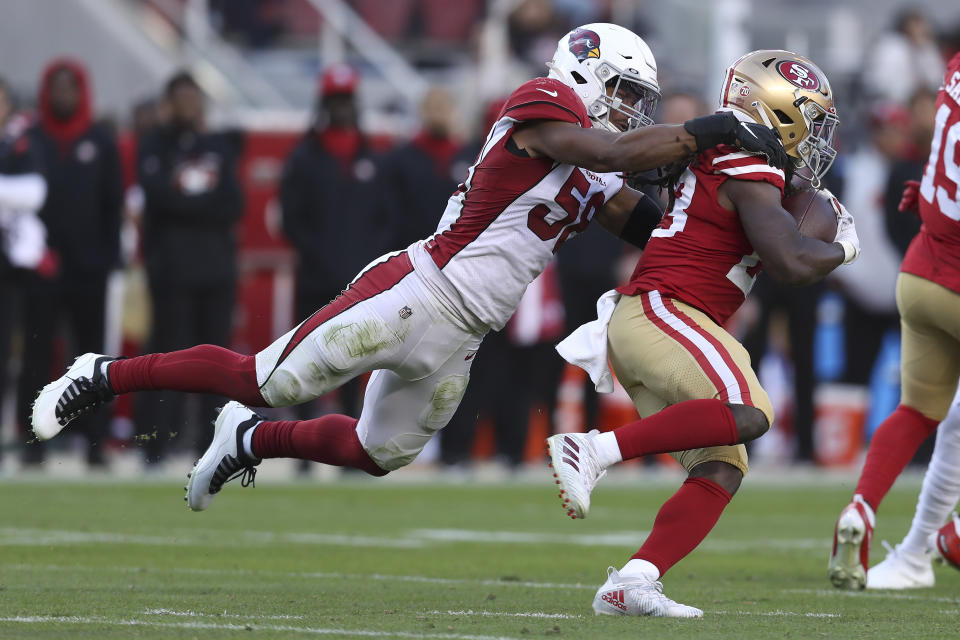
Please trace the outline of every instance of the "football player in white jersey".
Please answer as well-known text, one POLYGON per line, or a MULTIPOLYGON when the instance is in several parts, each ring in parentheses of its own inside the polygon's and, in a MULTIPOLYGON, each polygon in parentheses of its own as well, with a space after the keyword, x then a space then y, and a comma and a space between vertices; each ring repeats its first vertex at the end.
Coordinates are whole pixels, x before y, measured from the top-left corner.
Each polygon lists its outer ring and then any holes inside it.
POLYGON ((594 217, 610 232, 641 246, 660 219, 659 206, 623 184, 623 173, 656 168, 725 142, 767 157, 770 163, 781 168, 787 159, 777 134, 763 125, 745 124, 729 113, 696 118, 682 125, 648 126, 660 96, 654 58, 646 44, 632 32, 613 24, 589 24, 562 37, 547 77, 530 80, 511 94, 464 183, 451 198, 434 236, 372 262, 332 301, 253 357, 209 345, 127 359, 88 354, 77 359, 64 375, 41 389, 32 411, 32 429, 41 440, 55 436, 73 419, 120 394, 153 388, 212 393, 235 398, 218 415, 212 444, 191 471, 185 497, 191 510, 205 510, 226 482, 238 476, 246 486, 263 458, 290 457, 355 468, 379 477, 412 461, 437 431, 447 424, 465 391, 473 358, 487 330, 503 328, 529 283, 541 272, 562 243, 584 229, 594 217), (324 395, 352 377, 372 371, 360 417, 329 415, 306 421, 267 421, 245 406, 288 407, 324 395))

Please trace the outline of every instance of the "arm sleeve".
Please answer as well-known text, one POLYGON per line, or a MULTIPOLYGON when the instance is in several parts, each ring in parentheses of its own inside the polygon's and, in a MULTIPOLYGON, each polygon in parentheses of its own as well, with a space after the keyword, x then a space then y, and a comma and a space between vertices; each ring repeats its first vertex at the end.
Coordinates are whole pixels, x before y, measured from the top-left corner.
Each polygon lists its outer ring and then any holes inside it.
POLYGON ((0 206, 18 209, 39 210, 42 206, 46 196, 47 187, 44 177, 37 172, 17 175, 0 175, 0 206))
POLYGON ((661 222, 663 213, 658 202, 643 192, 634 209, 620 233, 620 238, 638 248, 644 249, 651 233, 661 222))

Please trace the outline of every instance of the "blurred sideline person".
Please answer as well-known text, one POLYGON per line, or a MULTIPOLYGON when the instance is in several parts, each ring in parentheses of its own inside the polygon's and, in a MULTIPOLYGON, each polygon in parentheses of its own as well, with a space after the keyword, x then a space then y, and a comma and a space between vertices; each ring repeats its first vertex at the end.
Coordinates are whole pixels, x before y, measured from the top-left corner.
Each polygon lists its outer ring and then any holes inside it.
POLYGON ((905 255, 910 243, 919 231, 921 223, 917 216, 903 215, 899 210, 904 184, 909 180, 917 181, 921 178, 931 144, 934 130, 937 92, 926 88, 916 90, 908 105, 909 121, 909 141, 902 156, 894 161, 890 168, 884 199, 884 211, 886 234, 897 250, 900 259, 905 255))
POLYGON ((833 274, 829 280, 841 286, 845 302, 844 317, 845 372, 842 380, 847 383, 867 386, 885 335, 899 326, 896 310, 895 294, 900 255, 888 234, 883 205, 892 164, 903 157, 908 140, 907 133, 908 115, 904 109, 894 104, 885 103, 873 106, 868 121, 869 137, 857 150, 846 157, 843 201, 856 211, 858 234, 870 251, 854 265, 833 274))
MULTIPOLYGON (((213 132, 206 129, 204 95, 192 75, 180 71, 167 81, 163 97, 167 114, 166 122, 147 131, 139 142, 137 172, 144 199, 142 245, 152 304, 150 351, 171 351, 199 343, 227 346, 230 338, 237 278, 235 225, 243 215, 243 197, 236 170, 243 148, 243 136, 237 131, 213 132)), ((205 426, 223 400, 211 394, 200 397, 198 419, 188 420, 183 395, 170 392, 161 392, 141 397, 135 412, 136 427, 148 465, 161 461, 174 434, 186 433, 181 439, 192 452, 202 453, 210 439, 205 426)))
POLYGON ((421 121, 420 130, 410 141, 397 147, 386 156, 380 178, 383 191, 384 205, 390 213, 390 227, 389 249, 404 248, 416 240, 430 235, 436 228, 436 211, 441 210, 466 175, 455 175, 455 160, 463 146, 454 139, 452 130, 455 107, 452 97, 446 89, 434 86, 424 95, 420 110, 421 121))
POLYGON ((720 99, 721 111, 748 122, 773 122, 791 160, 785 172, 767 165, 763 158, 723 145, 703 150, 690 164, 673 166, 664 179, 673 195, 662 221, 652 233, 629 283, 605 294, 598 303, 599 319, 584 326, 557 347, 565 359, 586 369, 602 391, 613 391, 608 362, 642 418, 607 433, 559 434, 548 438, 552 464, 567 514, 575 519, 587 517, 591 491, 613 463, 668 452, 688 471, 686 481, 658 512, 648 538, 622 569, 609 568, 607 581, 597 590, 592 607, 597 614, 700 617, 703 611, 665 599, 658 601, 645 596, 653 589, 662 596, 659 578, 696 548, 716 524, 748 470, 745 443, 763 435, 773 421, 773 408, 750 365, 749 353, 722 326, 743 303, 761 267, 780 283, 797 286, 816 282, 841 265, 854 262, 860 250, 852 216, 831 196, 838 223, 833 243, 800 235, 794 218, 781 205, 795 175, 817 189, 837 154, 831 145, 837 124, 833 95, 825 75, 809 60, 787 51, 760 50, 742 56, 728 69, 720 99))
POLYGON ((904 107, 917 89, 924 88, 935 90, 939 87, 944 71, 944 62, 938 47, 933 26, 924 11, 918 7, 907 7, 897 15, 893 30, 880 37, 867 58, 870 62, 864 66, 863 81, 869 98, 891 101, 904 107), (897 78, 898 82, 890 82, 890 78, 897 78))
MULTIPOLYGON (((896 294, 901 320, 901 404, 883 421, 874 434, 851 503, 843 509, 836 523, 829 573, 830 580, 837 588, 860 589, 870 585, 874 570, 868 572, 869 550, 875 523, 875 513, 891 486, 926 438, 932 434, 947 416, 960 376, 960 191, 960 159, 955 155, 960 141, 960 53, 948 63, 943 87, 938 94, 933 142, 921 183, 907 183, 901 206, 903 210, 917 209, 923 224, 919 234, 913 239, 901 265, 896 294)), ((918 510, 922 525, 912 529, 914 535, 891 551, 873 585, 933 585, 933 574, 924 555, 927 541, 921 534, 942 524, 957 498, 953 495, 960 478, 953 432, 938 437, 936 447, 949 449, 935 454, 942 459, 952 459, 952 464, 938 464, 934 474, 928 473, 918 510)))
POLYGON ((26 119, 16 115, 13 96, 6 82, 0 77, 0 302, 0 395, 0 415, 3 415, 2 404, 6 395, 13 337, 16 328, 25 269, 41 271, 52 266, 51 255, 46 245, 46 229, 38 214, 46 196, 46 183, 36 148, 25 134, 26 119))
MULTIPOLYGON (((786 153, 776 134, 764 125, 741 122, 730 112, 708 116, 679 125, 648 126, 659 97, 655 61, 647 45, 636 35, 614 24, 589 24, 561 38, 548 76, 523 83, 509 98, 461 189, 450 198, 435 235, 373 261, 333 300, 255 356, 246 356, 210 345, 122 360, 91 353, 79 358, 62 377, 47 385, 37 398, 32 422, 39 438, 51 438, 76 417, 122 393, 157 388, 223 393, 252 406, 290 406, 321 396, 362 373, 372 371, 360 418, 336 414, 302 421, 267 421, 238 402, 228 403, 217 418, 213 443, 190 474, 185 499, 192 510, 205 510, 228 480, 239 477, 243 485, 251 484, 262 458, 289 457, 354 468, 378 477, 409 464, 455 412, 468 383, 470 368, 486 332, 503 328, 529 284, 544 269, 561 245, 588 226, 594 217, 613 234, 642 245, 660 216, 660 208, 623 183, 622 172, 644 170, 668 164, 722 143, 743 145, 747 151, 764 154, 775 167, 786 164, 786 153)), ((658 608, 674 606, 651 582, 636 596, 658 608)))
MULTIPOLYGON (((360 78, 356 70, 344 63, 328 67, 319 77, 315 121, 287 158, 280 186, 283 230, 296 251, 298 263, 295 310, 298 318, 305 318, 338 296, 344 283, 349 282, 361 268, 387 248, 388 221, 377 182, 381 159, 359 127, 357 92, 360 78)), ((341 412, 353 415, 360 411, 360 383, 358 379, 347 381, 339 388, 338 397, 341 412)), ((300 418, 310 417, 313 407, 307 402, 298 411, 300 418)))
MULTIPOLYGON (((38 121, 29 131, 31 145, 35 145, 43 166, 47 183, 47 196, 40 215, 47 229, 48 245, 55 255, 57 265, 42 272, 32 271, 25 274, 23 324, 27 327, 19 401, 19 412, 24 425, 29 424, 31 401, 48 376, 56 354, 64 358, 87 351, 102 349, 105 337, 105 306, 107 279, 110 272, 118 266, 120 223, 122 203, 122 178, 117 148, 109 129, 93 121, 92 92, 86 70, 79 62, 65 58, 52 61, 43 72, 38 99, 38 121), (69 329, 63 354, 55 348, 62 321, 69 329)), ((101 409, 83 418, 78 431, 87 437, 87 463, 94 468, 105 465, 102 445, 108 434, 110 411, 101 409)), ((25 447, 23 461, 28 465, 42 462, 44 453, 42 443, 30 443, 25 447)))

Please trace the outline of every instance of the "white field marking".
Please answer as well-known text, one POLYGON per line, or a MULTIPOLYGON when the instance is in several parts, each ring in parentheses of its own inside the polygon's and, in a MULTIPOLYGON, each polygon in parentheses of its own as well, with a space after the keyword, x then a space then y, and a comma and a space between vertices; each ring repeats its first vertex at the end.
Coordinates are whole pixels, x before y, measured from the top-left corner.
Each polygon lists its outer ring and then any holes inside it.
MULTIPOLYGON (((248 531, 224 536, 222 531, 205 529, 175 530, 166 535, 152 535, 7 527, 0 527, 0 546, 62 546, 82 544, 122 544, 156 546, 208 546, 215 537, 219 546, 242 547, 272 546, 279 544, 296 544, 374 548, 435 548, 438 543, 459 543, 540 545, 549 544, 590 547, 635 547, 648 535, 647 531, 619 531, 596 534, 567 534, 535 532, 459 529, 415 529, 399 533, 395 536, 357 536, 346 534, 326 534, 307 532, 248 531)), ((829 548, 830 540, 825 538, 762 538, 750 540, 736 540, 708 539, 697 549, 703 553, 724 553, 765 550, 782 551, 820 550, 829 548)))
POLYGON ((435 610, 422 612, 423 615, 469 616, 496 617, 539 618, 544 619, 581 619, 585 616, 558 613, 536 612, 504 612, 482 611, 469 610, 451 610, 445 611, 435 610))
POLYGON ((327 580, 369 580, 451 585, 505 586, 529 588, 575 590, 579 589, 595 591, 600 580, 595 584, 541 582, 497 579, 441 578, 417 575, 357 574, 322 572, 286 572, 267 570, 187 568, 181 567, 157 567, 153 568, 133 567, 90 567, 55 565, 3 564, 0 568, 10 570, 66 572, 70 571, 135 573, 145 575, 153 573, 165 573, 224 576, 229 575, 256 576, 262 579, 273 577, 278 578, 293 578, 327 580))
POLYGON ((960 597, 951 598, 949 597, 934 597, 880 590, 874 590, 854 591, 835 589, 791 589, 783 591, 789 593, 798 593, 816 595, 826 597, 834 597, 838 596, 883 599, 908 600, 920 600, 930 602, 938 602, 956 604, 960 601, 960 597))
POLYGON ((765 612, 749 611, 729 611, 718 610, 714 611, 707 611, 712 615, 742 615, 747 616, 794 617, 823 618, 838 618, 843 617, 839 614, 818 612, 798 612, 778 610, 765 612))
POLYGON ((301 627, 285 625, 235 624, 192 621, 180 622, 162 622, 151 620, 110 618, 97 616, 10 616, 0 618, 0 622, 9 622, 27 624, 89 624, 165 628, 229 630, 234 631, 268 631, 300 633, 314 635, 328 635, 384 638, 388 637, 414 639, 485 640, 519 640, 513 637, 449 633, 418 633, 398 631, 379 631, 356 629, 301 627))
POLYGON ((274 620, 299 620, 304 618, 304 616, 298 615, 253 615, 229 614, 225 611, 221 613, 205 613, 188 610, 182 611, 160 608, 158 609, 147 609, 142 612, 143 615, 170 616, 183 617, 204 617, 224 619, 226 618, 235 619, 244 619, 261 620, 265 619, 274 620))
POLYGON ((207 546, 211 544, 211 535, 217 535, 217 546, 245 547, 250 546, 270 546, 280 543, 383 548, 418 548, 426 546, 427 540, 405 537, 356 536, 345 534, 321 534, 308 532, 285 533, 248 531, 232 534, 228 537, 220 536, 223 532, 211 530, 187 530, 166 535, 121 534, 109 532, 94 532, 0 527, 0 546, 59 546, 79 544, 124 544, 158 546, 207 546))

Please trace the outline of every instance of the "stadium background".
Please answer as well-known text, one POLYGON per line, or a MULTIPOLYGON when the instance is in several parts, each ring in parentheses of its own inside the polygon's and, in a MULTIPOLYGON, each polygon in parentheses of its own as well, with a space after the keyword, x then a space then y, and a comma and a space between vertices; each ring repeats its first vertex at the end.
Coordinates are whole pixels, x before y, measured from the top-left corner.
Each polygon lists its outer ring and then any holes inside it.
MULTIPOLYGON (((864 237, 865 255, 883 253, 888 261, 868 273, 834 279, 803 298, 813 314, 799 313, 768 287, 747 305, 730 330, 746 338, 766 309, 773 311, 768 331, 763 329, 756 365, 778 408, 779 423, 752 451, 757 462, 855 467, 872 428, 896 405, 898 364, 890 266, 897 261, 897 239, 890 236, 882 199, 892 167, 902 159, 927 156, 914 142, 923 138, 910 103, 913 79, 880 55, 904 11, 915 11, 931 26, 927 43, 945 58, 960 47, 960 6, 947 0, 905 3, 888 0, 808 1, 804 2, 743 0, 645 2, 622 0, 390 0, 75 0, 0 0, 0 75, 10 85, 22 115, 32 117, 41 71, 50 59, 65 53, 85 63, 92 79, 96 116, 115 128, 122 150, 135 144, 131 114, 135 106, 159 96, 166 80, 180 68, 193 72, 207 99, 211 129, 240 128, 247 136, 238 174, 246 197, 237 258, 240 272, 231 343, 239 351, 254 352, 298 321, 294 309, 297 260, 282 232, 276 189, 286 156, 311 121, 318 74, 335 63, 347 62, 360 71, 361 127, 384 153, 411 138, 419 130, 419 104, 430 87, 444 87, 452 97, 450 136, 464 146, 482 133, 485 109, 525 79, 542 74, 557 40, 571 25, 611 20, 634 29, 647 39, 657 57, 664 99, 684 93, 713 106, 725 67, 743 52, 761 47, 790 49, 809 56, 826 70, 838 99, 843 147, 830 182, 876 241, 872 247, 864 237), (788 325, 809 317, 817 319, 813 344, 816 421, 796 426, 788 325), (869 362, 849 363, 847 341, 878 325, 887 328, 869 348, 869 362), (813 431, 799 446, 797 431, 813 431), (864 289, 889 293, 865 298, 864 289)), ((149 299, 136 249, 139 218, 130 196, 125 219, 127 258, 111 277, 107 302, 107 352, 138 354, 149 335, 149 299)), ((540 463, 546 431, 584 429, 584 384, 575 369, 559 371, 553 397, 535 397, 521 462, 540 463)), ((3 474, 17 473, 25 432, 17 415, 14 389, 21 366, 23 326, 14 332, 8 380, 2 418, 3 474)), ((139 469, 137 430, 131 402, 120 402, 113 417, 109 457, 115 468, 139 469)), ((548 291, 565 283, 555 274, 533 315, 540 319, 528 343, 557 341, 561 296, 548 291)), ((493 414, 481 405, 479 427, 471 446, 471 459, 498 459, 493 414)), ((630 404, 622 394, 601 400, 597 423, 612 427, 631 416, 630 404)), ((68 462, 79 456, 82 444, 65 439, 51 455, 68 462)), ((169 431, 190 433, 206 428, 194 411, 169 431)), ((189 442, 171 442, 169 454, 188 453, 189 442)), ((134 161, 128 156, 128 190, 135 190, 134 161)), ((57 355, 70 351, 69 335, 58 338, 57 355)), ((374 251, 360 239, 344 237, 360 252, 374 251)), ((430 464, 440 454, 433 448, 420 462, 430 464)), ((350 216, 349 210, 324 215, 350 216)))

